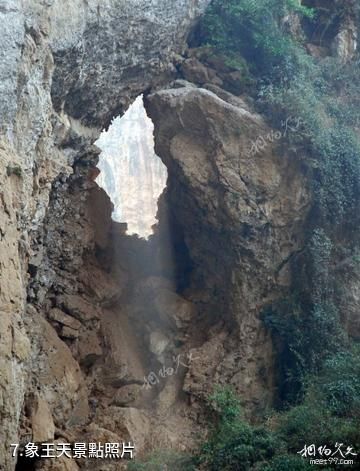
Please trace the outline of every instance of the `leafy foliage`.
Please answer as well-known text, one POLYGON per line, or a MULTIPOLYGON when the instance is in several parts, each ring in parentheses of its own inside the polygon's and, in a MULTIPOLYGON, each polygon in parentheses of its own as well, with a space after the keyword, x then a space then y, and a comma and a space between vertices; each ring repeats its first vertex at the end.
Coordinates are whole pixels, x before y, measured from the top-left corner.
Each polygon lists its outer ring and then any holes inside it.
POLYGON ((347 351, 349 346, 341 326, 338 311, 332 299, 335 281, 331 272, 331 264, 333 249, 331 241, 322 229, 315 229, 300 259, 295 264, 297 277, 293 292, 288 297, 273 304, 263 311, 263 320, 266 326, 270 329, 279 348, 279 371, 280 399, 285 402, 295 402, 303 395, 307 385, 307 376, 319 373, 328 359, 338 352, 347 351))
POLYGON ((266 326, 271 329, 276 339, 280 338, 279 369, 280 399, 286 403, 296 402, 302 395, 306 386, 307 375, 319 372, 325 360, 331 357, 333 353, 339 351, 343 343, 343 336, 339 324, 339 318, 333 303, 302 306, 291 298, 279 301, 276 306, 272 306, 264 312, 263 319, 266 326))
POLYGON ((263 427, 252 427, 242 418, 239 400, 231 389, 227 387, 222 389, 217 388, 215 392, 210 398, 210 404, 216 413, 215 424, 209 439, 203 446, 198 461, 205 466, 210 471, 229 470, 247 471, 256 463, 260 463, 265 462, 273 456, 278 445, 273 435, 263 427))
POLYGON ((22 177, 22 170, 20 166, 14 166, 8 165, 6 169, 7 175, 8 176, 15 175, 20 178, 22 177))
MULTIPOLYGON (((350 444, 354 449, 358 449, 360 445, 360 434, 359 430, 360 421, 359 410, 353 409, 350 415, 340 417, 334 413, 331 407, 327 404, 322 395, 324 392, 317 383, 314 377, 313 382, 309 387, 305 398, 303 402, 287 411, 277 415, 277 427, 275 431, 279 438, 285 440, 287 445, 288 454, 294 455, 304 446, 304 442, 318 444, 326 444, 332 448, 338 443, 350 444)), ((333 371, 341 375, 343 371, 335 370, 333 371)), ((341 381, 341 376, 338 376, 338 380, 341 381)))
POLYGON ((353 64, 345 67, 334 59, 330 59, 321 66, 316 63, 293 74, 292 80, 285 87, 266 83, 261 90, 261 98, 263 105, 268 111, 273 120, 279 121, 290 115, 301 117, 306 124, 304 134, 296 136, 297 144, 302 138, 307 146, 307 150, 310 156, 308 163, 313 173, 313 187, 316 198, 316 216, 322 224, 339 224, 345 216, 354 212, 359 203, 360 189, 360 144, 359 139, 354 130, 354 124, 360 121, 360 108, 357 106, 360 94, 360 84, 356 81, 357 86, 351 92, 355 99, 351 100, 349 95, 337 96, 337 88, 328 81, 330 78, 329 69, 348 69, 344 76, 352 77, 359 65, 353 64))
POLYGON ((157 450, 141 460, 137 459, 128 463, 128 471, 163 471, 164 469, 168 469, 172 471, 195 471, 194 461, 193 458, 173 450, 157 450))
MULTIPOLYGON (((240 57, 245 58, 259 85, 258 102, 267 113, 274 126, 279 125, 288 116, 296 116, 306 123, 303 134, 296 135, 297 144, 302 139, 311 158, 307 161, 313 172, 313 187, 316 197, 316 218, 334 224, 340 223, 343 217, 355 211, 359 204, 360 190, 360 146, 358 134, 354 133, 354 124, 360 122, 359 96, 360 98, 359 65, 358 60, 345 66, 335 58, 329 58, 321 62, 315 60, 307 54, 302 44, 302 37, 295 39, 290 33, 291 26, 284 19, 295 13, 315 23, 321 16, 318 12, 301 5, 295 0, 214 0, 211 5, 204 21, 204 36, 203 41, 233 60, 240 57), (339 87, 343 89, 339 95, 339 87), (342 87, 345 82, 348 86, 342 87)), ((336 18, 341 14, 336 8, 334 14, 336 18)))
POLYGON ((284 27, 281 27, 281 20, 288 12, 295 12, 312 17, 313 11, 306 7, 302 6, 295 0, 214 0, 208 9, 204 25, 206 33, 204 41, 211 45, 218 50, 227 54, 237 54, 251 60, 250 64, 257 67, 261 70, 275 66, 283 65, 287 57, 291 52, 292 41, 290 36, 284 34, 284 27))
POLYGON ((360 365, 359 361, 360 355, 360 350, 358 346, 355 346, 347 351, 341 351, 328 359, 325 363, 320 376, 316 382, 317 387, 320 391, 324 406, 333 414, 339 417, 356 417, 360 418, 360 365))
MULTIPOLYGON (((302 458, 298 453, 304 448, 305 443, 326 444, 330 447, 335 447, 336 443, 348 443, 356 450, 360 445, 360 418, 359 409, 352 408, 351 415, 339 417, 322 393, 322 378, 329 378, 328 371, 324 370, 319 380, 314 376, 308 386, 304 402, 284 412, 277 413, 262 427, 251 425, 242 418, 239 400, 232 389, 228 387, 218 388, 210 399, 210 405, 217 415, 209 440, 204 444, 197 459, 198 464, 205 465, 205 469, 210 470, 246 471, 253 469, 264 471, 307 471, 312 469, 307 460, 302 458)), ((331 363, 327 366, 332 369, 332 376, 335 381, 339 381, 346 367, 345 376, 353 386, 357 387, 360 369, 359 363, 346 366, 341 358, 331 363)), ((357 391, 353 398, 359 397, 357 391)))
MULTIPOLYGON (((200 455, 200 463, 206 463, 206 469, 282 471, 288 470, 301 471, 309 469, 309 465, 295 454, 304 446, 304 442, 334 444, 340 441, 360 448, 360 349, 348 339, 342 328, 335 295, 339 288, 333 265, 334 253, 349 250, 339 245, 339 226, 346 225, 354 235, 358 229, 360 200, 360 143, 358 130, 360 126, 360 58, 346 64, 334 57, 318 60, 307 53, 304 42, 313 40, 320 46, 331 39, 343 15, 356 10, 359 25, 360 7, 354 1, 334 3, 336 9, 329 15, 327 9, 313 10, 299 4, 297 0, 213 0, 202 26, 202 42, 235 63, 247 63, 246 68, 252 75, 255 103, 268 118, 272 126, 278 127, 290 116, 295 116, 306 124, 288 138, 293 148, 300 150, 307 173, 311 179, 314 200, 308 223, 308 241, 302 252, 291 261, 293 280, 292 290, 287 297, 269 306, 263 313, 263 321, 271 331, 278 349, 280 394, 281 406, 271 419, 273 426, 252 427, 243 418, 238 404, 230 390, 217 391, 210 402, 217 413, 216 424, 200 455), (291 24, 285 18, 301 18, 305 31, 293 33, 291 24)), ((355 246, 349 252, 359 253, 355 246)), ((356 236, 351 240, 356 245, 356 236)))
POLYGON ((263 468, 262 471, 309 471, 313 469, 307 462, 299 457, 287 454, 283 454, 285 455, 278 456, 268 465, 263 468))

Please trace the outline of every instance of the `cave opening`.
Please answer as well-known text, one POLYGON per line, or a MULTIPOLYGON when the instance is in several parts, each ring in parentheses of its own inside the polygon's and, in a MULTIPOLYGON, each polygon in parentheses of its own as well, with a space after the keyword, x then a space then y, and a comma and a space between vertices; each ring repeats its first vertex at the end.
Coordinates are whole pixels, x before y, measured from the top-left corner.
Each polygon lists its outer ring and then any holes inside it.
POLYGON ((313 17, 306 17, 302 18, 301 23, 307 39, 311 44, 328 49, 339 32, 342 19, 343 12, 336 4, 332 4, 327 0, 303 0, 302 4, 309 8, 315 9, 316 13, 313 17))
POLYGON ((18 456, 17 463, 16 461, 15 471, 32 471, 36 469, 36 464, 40 461, 39 457, 30 457, 26 456, 22 451, 18 456))
POLYGON ((154 144, 154 126, 145 109, 142 95, 140 94, 130 106, 123 116, 114 119, 108 129, 103 131, 95 143, 101 150, 98 166, 100 172, 96 180, 97 184, 108 194, 114 206, 112 217, 113 221, 127 224, 127 235, 137 235, 142 238, 148 239, 153 232, 153 226, 157 224, 157 217, 158 199, 165 189, 167 180, 167 168, 155 153, 154 144))

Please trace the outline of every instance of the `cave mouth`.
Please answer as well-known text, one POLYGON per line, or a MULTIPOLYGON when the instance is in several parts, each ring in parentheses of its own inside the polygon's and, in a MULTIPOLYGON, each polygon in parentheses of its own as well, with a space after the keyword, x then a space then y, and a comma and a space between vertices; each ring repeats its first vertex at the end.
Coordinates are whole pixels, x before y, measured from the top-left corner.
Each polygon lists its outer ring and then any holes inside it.
POLYGON ((109 195, 114 207, 112 217, 113 221, 127 224, 127 235, 137 235, 142 238, 148 239, 153 233, 153 226, 157 224, 157 215, 158 199, 166 187, 167 177, 167 168, 156 154, 154 147, 154 126, 144 107, 143 96, 139 95, 130 106, 123 116, 114 118, 107 131, 103 131, 95 143, 101 150, 98 166, 100 172, 95 182, 109 195))
POLYGON ((36 466, 40 459, 39 457, 26 457, 22 451, 18 456, 17 463, 16 461, 15 471, 32 471, 36 470, 36 466))

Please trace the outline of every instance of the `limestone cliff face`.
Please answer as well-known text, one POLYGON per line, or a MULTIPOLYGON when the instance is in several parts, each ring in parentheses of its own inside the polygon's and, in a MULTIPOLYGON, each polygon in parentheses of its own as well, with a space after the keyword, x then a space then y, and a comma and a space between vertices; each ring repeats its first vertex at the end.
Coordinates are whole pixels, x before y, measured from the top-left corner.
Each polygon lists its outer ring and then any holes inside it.
MULTIPOLYGON (((0 348, 1 354, 0 401, 0 463, 4 470, 13 470, 15 462, 10 453, 10 444, 19 441, 19 422, 26 392, 33 392, 32 369, 42 359, 50 374, 39 389, 40 396, 52 397, 51 412, 55 419, 64 402, 64 410, 70 417, 77 403, 82 411, 79 416, 86 416, 87 403, 82 375, 68 348, 45 319, 42 303, 55 273, 50 264, 46 262, 42 226, 48 207, 50 190, 69 188, 65 180, 73 172, 72 165, 77 159, 85 162, 93 141, 99 136, 99 130, 108 125, 112 117, 126 108, 133 98, 153 84, 159 83, 173 71, 172 55, 183 48, 185 38, 194 20, 207 4, 207 0, 161 1, 152 2, 133 0, 85 1, 33 1, 4 0, 0 5, 1 38, 0 77, 0 151, 1 155, 0 212, 0 248, 1 284, 0 297, 1 325, 0 348), (36 278, 40 266, 45 269, 35 291, 31 289, 28 296, 36 306, 26 311, 26 292, 29 278, 36 278), (29 324, 45 344, 37 349, 36 340, 27 336, 24 321, 29 324), (47 352, 53 352, 55 357, 51 358, 47 352), (55 358, 61 362, 54 365, 55 358)), ((65 232, 63 207, 57 214, 59 227, 65 232)), ((60 256, 65 271, 67 254, 63 249, 60 256)), ((78 245, 80 257, 87 241, 78 245)), ((58 253, 55 241, 50 241, 54 250, 58 253)), ((79 262, 79 255, 72 262, 79 262)))
POLYGON ((128 228, 127 234, 137 234, 142 237, 149 237, 152 233, 152 226, 156 224, 157 202, 166 185, 167 175, 166 168, 154 151, 153 124, 146 114, 142 97, 138 97, 122 118, 118 118, 113 122, 108 131, 103 133, 96 144, 102 151, 98 165, 100 173, 96 181, 110 196, 114 205, 113 220, 118 222, 127 223, 128 228))
POLYGON ((185 241, 195 266, 191 281, 191 295, 201 303, 213 327, 195 353, 202 360, 190 369, 185 382, 185 390, 202 399, 214 382, 233 384, 251 408, 270 401, 273 393, 273 362, 271 340, 265 332, 259 319, 260 310, 291 283, 286 264, 303 244, 302 227, 306 218, 311 196, 300 161, 293 155, 272 144, 264 150, 254 154, 250 152, 252 144, 259 136, 268 136, 270 131, 260 116, 255 113, 240 99, 211 85, 213 92, 203 88, 186 87, 165 90, 148 97, 147 106, 156 128, 156 151, 168 166, 169 176, 167 203, 171 209, 171 215, 184 230, 185 241))
MULTIPOLYGON (((258 316, 263 307, 287 292, 292 283, 290 265, 304 245, 304 228, 312 198, 301 155, 294 155, 283 140, 268 140, 267 148, 252 152, 252 142, 273 132, 248 101, 221 88, 237 92, 237 74, 219 74, 193 57, 181 60, 185 38, 198 15, 206 8, 207 0, 21 1, 11 0, 0 2, 0 20, 2 25, 0 67, 0 431, 0 469, 14 471, 15 459, 11 457, 10 444, 20 442, 114 442, 134 440, 140 453, 161 446, 190 450, 204 431, 204 400, 216 383, 233 385, 241 394, 249 412, 271 404, 275 392, 273 345, 258 316), (168 169, 168 186, 159 203, 159 225, 148 241, 126 235, 123 227, 110 219, 115 206, 96 182, 100 149, 94 145, 101 133, 141 93, 146 94, 145 106, 155 125, 156 152, 168 169)), ((19 464, 18 469, 65 470, 118 471, 119 462, 61 459, 19 464)), ((344 322, 355 326, 360 303, 356 277, 350 274, 342 295, 344 322)), ((123 169, 116 167, 117 185, 129 175, 130 159, 123 169)), ((355 44, 348 40, 345 53, 344 60, 352 55, 355 44)), ((142 169, 148 173, 145 150, 140 152, 142 169)))
POLYGON ((337 57, 345 63, 353 59, 358 49, 358 28, 356 22, 356 0, 350 0, 345 2, 342 0, 331 0, 327 1, 321 0, 304 0, 302 3, 310 7, 317 8, 318 14, 318 26, 310 35, 305 23, 303 30, 296 19, 292 19, 287 18, 292 29, 295 33, 299 33, 304 36, 304 31, 307 42, 306 46, 309 52, 314 55, 320 57, 324 57, 330 55, 337 57), (291 24, 294 20, 295 24, 291 24))

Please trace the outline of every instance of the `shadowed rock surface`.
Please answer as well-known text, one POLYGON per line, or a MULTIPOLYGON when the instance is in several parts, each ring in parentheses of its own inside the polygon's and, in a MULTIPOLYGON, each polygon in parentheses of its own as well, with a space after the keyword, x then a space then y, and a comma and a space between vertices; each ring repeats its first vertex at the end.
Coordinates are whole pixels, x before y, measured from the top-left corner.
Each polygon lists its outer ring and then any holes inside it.
MULTIPOLYGON (((160 83, 174 72, 172 61, 173 54, 182 50, 186 36, 195 19, 207 4, 208 0, 161 1, 151 2, 134 0, 86 1, 29 1, 6 0, 0 4, 1 39, 0 80, 1 177, 0 204, 0 252, 1 280, 0 301, 1 323, 0 434, 2 438, 0 448, 0 463, 5 471, 14 470, 14 460, 11 456, 9 445, 29 436, 30 424, 23 411, 27 395, 37 388, 41 397, 46 396, 58 428, 66 429, 76 408, 75 422, 88 421, 85 380, 76 360, 66 361, 72 351, 45 320, 46 312, 43 302, 56 274, 55 264, 60 266, 66 280, 68 274, 82 266, 82 254, 92 237, 81 240, 83 211, 76 205, 87 198, 84 193, 78 195, 80 199, 71 210, 72 221, 65 218, 66 208, 60 205, 69 203, 69 197, 57 199, 57 193, 66 192, 71 186, 67 180, 75 161, 82 161, 83 167, 96 165, 88 156, 98 155, 91 145, 114 115, 122 113, 134 98, 152 85, 160 83), (48 352, 52 350, 60 362, 65 362, 67 370, 65 377, 70 388, 57 392, 56 375, 64 374, 62 365, 50 366, 48 352), (50 192, 53 206, 53 224, 57 226, 58 238, 53 238, 50 226, 44 231, 43 223, 49 206, 50 192), (34 307, 26 309, 26 293, 29 280, 38 280, 29 288, 28 297, 34 307), (65 233, 75 235, 68 244, 61 236, 65 233), (19 428, 20 417, 23 423, 21 432, 19 428)), ((60 294, 77 292, 70 277, 60 294)), ((77 318, 86 317, 88 312, 77 310, 77 318)), ((65 314, 72 314, 73 308, 64 307, 65 314)), ((66 331, 68 336, 76 337, 78 333, 66 331)), ((96 356, 100 350, 92 340, 96 356)), ((90 353, 82 352, 86 359, 90 353)), ((97 323, 92 319, 83 322, 97 323)))
MULTIPOLYGON (((295 153, 285 140, 269 139, 274 131, 255 110, 249 97, 243 94, 241 74, 213 60, 204 60, 201 50, 185 50, 185 39, 209 1, 184 0, 28 1, 7 0, 0 4, 1 38, 0 91, 0 470, 13 471, 16 465, 9 444, 45 441, 58 443, 134 441, 139 454, 161 447, 191 452, 206 433, 205 401, 215 384, 231 384, 241 396, 249 417, 271 406, 276 395, 276 367, 273 341, 259 318, 264 307, 286 295, 292 286, 291 260, 301 256, 306 236, 306 224, 313 197, 303 151, 295 153), (121 116, 137 96, 144 93, 146 110, 155 124, 155 151, 168 169, 168 185, 159 202, 158 226, 148 241, 126 234, 126 227, 111 220, 114 208, 107 194, 95 182, 100 151, 94 144, 103 129, 107 129, 114 116, 121 116), (261 135, 268 145, 254 153, 253 144, 261 135)), ((342 321, 353 338, 359 338, 359 274, 349 270, 347 262, 335 259, 336 269, 344 284, 338 295, 342 321)), ((70 460, 63 458, 19 464, 17 469, 52 471, 118 471, 125 464, 108 460, 70 460)), ((315 55, 335 53, 346 62, 354 53, 354 40, 347 16, 323 51, 317 37, 307 38, 309 51, 315 55)), ((289 25, 298 31, 299 23, 289 25)), ((348 236, 339 232, 339 240, 348 236)))

